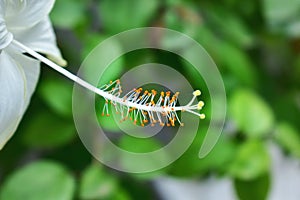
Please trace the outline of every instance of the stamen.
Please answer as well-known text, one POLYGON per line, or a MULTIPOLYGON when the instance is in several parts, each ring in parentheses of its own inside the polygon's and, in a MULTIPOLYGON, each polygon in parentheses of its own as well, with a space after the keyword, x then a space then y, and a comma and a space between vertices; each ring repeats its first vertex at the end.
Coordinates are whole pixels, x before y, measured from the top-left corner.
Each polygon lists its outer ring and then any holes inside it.
POLYGON ((107 84, 103 85, 98 88, 80 78, 41 55, 17 41, 13 39, 12 43, 21 50, 24 51, 70 79, 87 89, 99 95, 104 98, 105 102, 102 112, 102 115, 110 116, 109 111, 109 105, 115 109, 115 111, 121 115, 121 122, 129 118, 133 121, 134 124, 138 124, 142 126, 149 124, 153 127, 157 122, 161 126, 175 126, 176 121, 182 126, 184 126, 176 112, 188 112, 197 116, 201 119, 205 119, 205 115, 194 111, 195 110, 201 110, 204 105, 203 100, 195 104, 196 98, 201 95, 200 89, 193 92, 193 96, 190 102, 184 106, 176 106, 178 100, 179 92, 177 92, 171 97, 171 91, 163 92, 158 93, 160 94, 157 101, 155 99, 157 92, 156 90, 146 91, 143 92, 142 88, 134 89, 130 91, 121 98, 122 90, 120 80, 111 81, 107 84))
POLYGON ((197 109, 200 110, 203 108, 204 104, 204 102, 203 101, 199 101, 199 103, 197 105, 197 109))
POLYGON ((205 119, 206 115, 205 117, 205 114, 200 114, 200 119, 205 119))
POLYGON ((199 90, 197 90, 193 92, 193 95, 196 96, 200 96, 201 95, 201 91, 199 90))
MULTIPOLYGON (((204 101, 199 101, 198 103, 193 105, 196 96, 199 95, 199 90, 195 91, 192 99, 190 103, 186 106, 176 106, 177 100, 178 100, 179 92, 177 92, 172 96, 170 91, 164 92, 163 91, 159 93, 160 95, 157 101, 154 99, 157 93, 155 90, 151 90, 151 94, 148 90, 143 91, 143 88, 134 89, 128 92, 125 96, 121 98, 124 101, 119 101, 113 98, 112 103, 117 113, 121 109, 121 122, 129 118, 133 121, 133 124, 142 126, 143 127, 147 124, 153 126, 157 124, 161 126, 175 126, 177 122, 180 126, 184 126, 180 119, 177 112, 186 111, 196 115, 201 119, 205 119, 205 115, 196 112, 193 110, 201 110, 204 105, 204 101), (126 117, 124 118, 122 110, 126 110, 126 117), (132 103, 135 106, 131 106, 132 103)), ((104 91, 114 95, 120 98, 121 91, 120 80, 116 81, 110 81, 110 83, 100 87, 101 88, 105 88, 104 91)), ((108 111, 108 105, 106 102, 103 108, 103 113, 108 111)))

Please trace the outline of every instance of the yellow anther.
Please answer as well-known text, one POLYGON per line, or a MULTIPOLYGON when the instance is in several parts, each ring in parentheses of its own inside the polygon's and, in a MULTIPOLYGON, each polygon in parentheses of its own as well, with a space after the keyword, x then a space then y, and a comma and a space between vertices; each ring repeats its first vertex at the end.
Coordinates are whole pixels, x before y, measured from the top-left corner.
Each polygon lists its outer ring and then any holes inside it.
POLYGON ((136 91, 134 92, 138 93, 142 92, 143 89, 141 88, 139 88, 134 90, 136 91))
POLYGON ((151 92, 154 96, 158 93, 157 92, 156 90, 151 90, 151 92))
POLYGON ((201 91, 199 90, 195 90, 193 93, 194 96, 200 96, 201 95, 201 91))
POLYGON ((200 119, 205 119, 205 114, 200 114, 199 118, 200 116, 200 119))
POLYGON ((164 96, 164 92, 162 90, 161 95, 163 98, 164 96))
POLYGON ((200 110, 203 108, 204 104, 204 102, 203 101, 199 101, 199 103, 197 105, 197 109, 200 110))

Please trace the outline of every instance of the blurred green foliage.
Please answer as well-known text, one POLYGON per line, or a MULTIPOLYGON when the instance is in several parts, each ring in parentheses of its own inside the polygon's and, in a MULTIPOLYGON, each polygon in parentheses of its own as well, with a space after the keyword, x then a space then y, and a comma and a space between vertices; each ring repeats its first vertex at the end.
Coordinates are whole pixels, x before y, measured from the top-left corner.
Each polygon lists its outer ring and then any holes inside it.
MULTIPOLYGON (((222 75, 225 84, 228 100, 228 116, 223 135, 211 153, 203 159, 198 158, 198 152, 208 125, 207 121, 201 124, 198 134, 193 143, 183 156, 170 166, 158 172, 141 175, 123 174, 107 168, 94 161, 77 136, 72 117, 72 83, 43 65, 40 82, 27 112, 16 134, 0 154, 0 200, 35 199, 115 199, 119 200, 140 199, 156 199, 149 180, 165 174, 180 177, 203 178, 212 173, 222 176, 228 176, 235 180, 236 191, 241 199, 265 199, 268 194, 270 179, 270 156, 267 150, 267 142, 276 141, 289 156, 300 157, 300 126, 299 122, 300 96, 300 0, 292 0, 288 2, 280 0, 218 0, 208 1, 186 0, 100 0, 57 0, 51 16, 57 35, 58 44, 69 63, 68 70, 76 72, 84 58, 97 44, 113 34, 132 28, 147 26, 157 26, 169 28, 185 33, 200 43, 208 52, 216 63, 222 75)), ((208 90, 203 86, 196 85, 198 78, 184 62, 174 55, 145 50, 126 55, 113 63, 112 71, 106 73, 107 81, 116 78, 136 65, 154 61, 172 66, 186 76, 194 86, 208 90)), ((162 145, 158 138, 145 142, 123 136, 119 142, 121 147, 139 152, 156 149, 162 145)), ((108 125, 108 130, 113 134, 118 132, 111 120, 99 117, 100 121, 108 125)), ((168 37, 170 44, 181 45, 179 41, 168 37)), ((118 44, 111 44, 111 48, 115 50, 119 48, 118 44)), ((205 96, 207 103, 210 96, 205 96)))
POLYGON ((74 177, 69 174, 64 168, 64 167, 59 164, 47 161, 38 161, 27 166, 15 172, 6 183, 3 188, 0 199, 29 199, 33 200, 48 199, 59 199, 57 200, 72 199, 75 188, 75 181, 74 177), (41 176, 37 176, 38 173, 41 176), (40 191, 42 192, 35 192, 40 191))

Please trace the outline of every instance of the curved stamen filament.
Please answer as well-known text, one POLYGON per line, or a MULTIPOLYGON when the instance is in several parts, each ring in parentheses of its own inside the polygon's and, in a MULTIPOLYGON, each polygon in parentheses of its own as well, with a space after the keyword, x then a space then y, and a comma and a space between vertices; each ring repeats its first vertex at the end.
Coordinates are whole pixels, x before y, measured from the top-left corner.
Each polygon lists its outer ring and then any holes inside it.
POLYGON ((151 123, 151 125, 158 123, 162 126, 166 125, 169 126, 174 126, 176 121, 181 125, 183 124, 176 113, 185 111, 198 116, 203 120, 206 116, 193 110, 201 110, 204 105, 203 100, 196 104, 193 104, 201 93, 199 90, 194 91, 191 101, 186 106, 176 106, 178 98, 179 92, 176 92, 171 98, 171 92, 161 92, 157 101, 155 103, 155 98, 158 92, 154 90, 142 92, 143 88, 134 89, 130 91, 121 98, 122 88, 119 80, 112 81, 108 84, 106 84, 98 88, 94 86, 75 75, 36 52, 14 39, 12 43, 21 50, 26 52, 55 70, 87 89, 101 96, 105 99, 105 104, 102 111, 102 115, 106 115, 109 116, 109 109, 108 104, 110 103, 115 108, 116 112, 121 114, 122 121, 128 118, 132 118, 135 124, 136 124, 139 119, 139 122, 143 127, 145 123, 151 123))

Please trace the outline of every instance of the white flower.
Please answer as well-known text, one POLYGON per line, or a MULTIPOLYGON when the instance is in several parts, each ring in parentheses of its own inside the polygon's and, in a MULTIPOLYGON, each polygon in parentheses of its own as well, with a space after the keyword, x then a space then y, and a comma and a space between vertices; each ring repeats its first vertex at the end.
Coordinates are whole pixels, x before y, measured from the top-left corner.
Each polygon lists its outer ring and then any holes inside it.
POLYGON ((18 41, 35 51, 43 53, 52 58, 61 65, 65 64, 57 47, 55 36, 48 15, 54 4, 54 0, 0 0, 0 150, 14 133, 29 103, 31 96, 35 89, 38 80, 40 69, 40 61, 28 57, 22 54, 23 51, 20 50, 12 44, 12 40, 18 41))
MULTIPOLYGON (((140 89, 131 91, 137 96, 141 95, 139 99, 126 96, 120 97, 121 90, 115 94, 116 90, 110 91, 107 86, 98 88, 61 67, 67 63, 61 57, 59 50, 56 46, 55 37, 48 15, 54 4, 54 0, 0 0, 0 97, 0 150, 14 133, 29 103, 32 94, 35 88, 39 74, 39 63, 42 62, 71 80, 85 88, 101 96, 107 100, 120 107, 129 110, 134 108, 138 110, 135 116, 135 122, 137 117, 143 111, 152 113, 156 113, 157 121, 152 115, 151 125, 159 121, 162 126, 166 124, 160 119, 164 116, 168 122, 167 125, 175 126, 175 121, 177 121, 183 126, 178 117, 177 112, 181 112, 185 111, 204 119, 206 115, 193 111, 196 110, 201 110, 204 105, 202 101, 194 105, 193 104, 201 93, 197 89, 193 94, 192 100, 186 106, 176 106, 176 100, 179 93, 174 94, 171 98, 170 92, 162 93, 157 103, 153 101, 156 91, 151 94, 147 91, 142 94, 140 89), (55 63, 39 54, 37 52, 45 54, 57 63, 55 63), (23 53, 31 55, 34 59, 24 56, 23 53), (164 105, 160 104, 164 101, 164 105)), ((145 117, 141 124, 143 127, 143 122, 147 123, 148 121, 145 117)))

